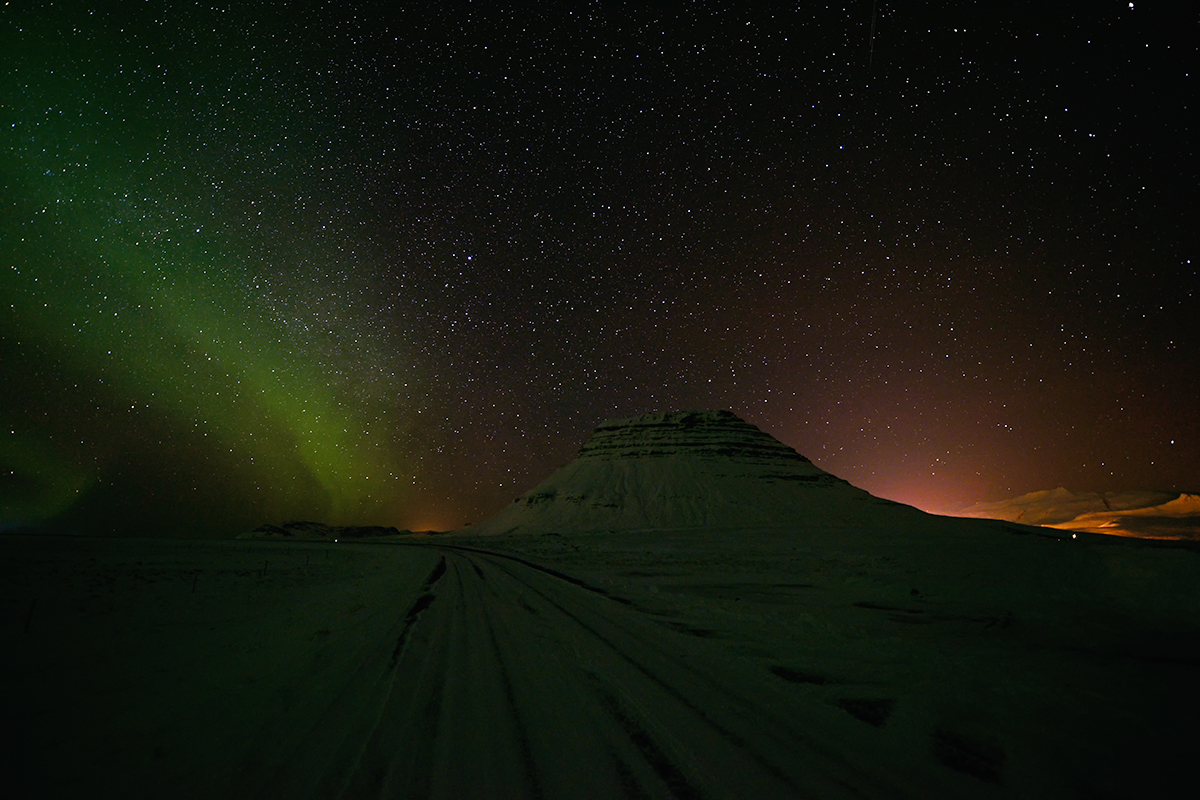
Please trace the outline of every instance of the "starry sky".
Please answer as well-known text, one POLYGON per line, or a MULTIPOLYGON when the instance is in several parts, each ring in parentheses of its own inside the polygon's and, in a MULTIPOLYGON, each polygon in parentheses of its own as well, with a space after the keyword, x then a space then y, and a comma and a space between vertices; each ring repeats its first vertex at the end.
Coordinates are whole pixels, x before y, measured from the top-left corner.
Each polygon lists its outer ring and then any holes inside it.
POLYGON ((0 527, 37 524, 83 533, 222 535, 289 518, 442 530, 487 517, 569 460, 598 422, 659 410, 730 409, 841 477, 876 494, 938 512, 1061 485, 1077 491, 1200 489, 1196 111, 1199 13, 1185 4, 1160 2, 552 3, 48 3, 7 0, 0 20, 0 527))

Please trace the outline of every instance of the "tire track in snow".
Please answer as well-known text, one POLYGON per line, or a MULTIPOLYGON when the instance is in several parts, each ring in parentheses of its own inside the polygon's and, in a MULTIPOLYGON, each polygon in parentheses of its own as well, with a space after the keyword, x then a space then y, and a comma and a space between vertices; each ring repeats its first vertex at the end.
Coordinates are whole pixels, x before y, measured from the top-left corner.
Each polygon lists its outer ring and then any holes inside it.
POLYGON ((406 627, 397 642, 393 688, 359 763, 341 797, 414 798, 505 797, 538 799, 544 797, 529 742, 529 729, 515 698, 514 681, 501 654, 500 638, 490 611, 494 601, 486 575, 460 554, 448 553, 431 575, 421 596, 413 604, 406 627))
MULTIPOLYGON (((371 616, 394 621, 379 627, 379 638, 347 638, 349 648, 336 655, 343 667, 323 675, 311 694, 299 692, 286 712, 291 722, 288 727, 275 731, 278 722, 265 726, 263 738, 255 748, 242 754, 225 795, 264 798, 322 798, 342 796, 349 785, 362 779, 363 754, 394 691, 399 657, 420 619, 432 605, 433 590, 445 571, 444 557, 439 558, 422 583, 398 581, 391 584, 400 594, 390 593, 386 582, 372 584, 370 594, 357 594, 360 604, 364 602, 379 609, 371 616)), ((432 563, 432 552, 416 563, 432 563)))
MULTIPOLYGON (((767 717, 679 655, 666 650, 661 640, 648 639, 627 627, 615 626, 611 615, 604 619, 597 608, 587 608, 593 617, 590 621, 567 607, 544 588, 540 588, 516 573, 505 557, 483 557, 531 592, 538 595, 579 627, 606 645, 609 650, 687 710, 710 727, 735 750, 754 761, 759 768, 801 796, 808 791, 775 763, 758 753, 730 723, 754 719, 760 726, 772 728, 772 739, 792 740, 797 746, 813 746, 817 744, 788 729, 780 729, 767 717), (713 712, 718 705, 725 710, 724 721, 713 712), (603 623, 613 628, 612 632, 602 632, 599 628, 603 623), (626 640, 622 644, 612 637, 614 632, 626 640), (654 655, 655 666, 649 663, 648 653, 654 655), (640 650, 635 656, 633 648, 640 650)), ((678 766, 668 766, 664 755, 642 727, 628 727, 630 738, 646 755, 648 760, 668 783, 680 787, 678 766)), ((552 571, 542 570, 534 564, 521 563, 525 567, 553 578, 561 577, 552 571)), ((687 787, 680 796, 703 796, 696 787, 687 787)), ((842 790, 858 794, 849 784, 839 782, 842 790)), ((614 710, 621 711, 616 697, 609 694, 614 710)), ((627 710, 618 715, 625 721, 633 721, 627 710)), ((582 582, 569 581, 583 589, 582 582)))
POLYGON ((855 764, 847 741, 843 720, 833 720, 824 706, 794 703, 795 698, 755 680, 744 659, 732 658, 718 643, 700 643, 667 630, 631 607, 628 602, 574 578, 517 557, 470 548, 438 545, 445 552, 456 550, 490 574, 496 569, 515 585, 503 593, 523 606, 536 599, 553 637, 564 647, 578 651, 573 666, 579 692, 589 694, 605 719, 590 718, 591 725, 617 727, 624 744, 608 739, 622 755, 610 766, 620 773, 633 759, 654 771, 652 780, 642 773, 642 788, 654 796, 696 796, 815 797, 898 797, 917 796, 884 765, 855 764))
MULTIPOLYGON (((502 648, 497 635, 496 623, 492 606, 485 601, 482 606, 487 623, 486 628, 491 648, 495 654, 499 677, 504 689, 505 702, 515 726, 521 759, 529 787, 528 797, 532 800, 541 800, 545 797, 540 781, 530 742, 530 732, 516 699, 513 682, 510 676, 508 665, 502 654, 502 648)), ((478 564, 473 560, 468 559, 480 579, 481 587, 487 587, 495 595, 494 588, 489 585, 487 578, 478 564)))
POLYGON ((404 625, 399 635, 391 657, 391 666, 395 667, 405 646, 410 631, 420 616, 436 599, 434 588, 438 582, 446 573, 446 560, 444 555, 422 585, 422 593, 414 603, 405 616, 404 625))
POLYGON ((456 569, 447 567, 447 559, 444 555, 425 581, 421 594, 411 607, 393 653, 392 687, 356 767, 339 796, 344 797, 403 797, 417 799, 430 797, 433 779, 432 764, 446 688, 448 648, 437 645, 454 634, 442 627, 461 617, 461 590, 456 569), (398 783, 402 785, 402 791, 395 791, 398 783))
MULTIPOLYGON (((709 680, 681 658, 662 652, 660 644, 633 637, 629 630, 618 630, 628 641, 619 644, 610 634, 600 631, 595 620, 589 621, 566 607, 543 587, 536 586, 499 558, 476 555, 540 598, 581 629, 653 686, 652 692, 661 692, 684 709, 693 724, 697 722, 712 729, 703 739, 725 743, 725 749, 737 752, 733 760, 749 759, 754 762, 758 770, 771 776, 775 785, 772 794, 786 787, 780 796, 804 796, 808 792, 777 766, 747 747, 743 737, 714 716, 710 705, 715 695, 746 719, 756 716, 755 711, 724 691, 720 685, 709 680), (703 694, 696 692, 695 697, 703 696, 711 702, 708 708, 694 700, 678 686, 680 675, 703 682, 703 694), (652 651, 660 661, 658 669, 652 669, 646 662, 645 654, 652 651), (629 651, 635 647, 643 652, 635 655, 629 651), (675 672, 675 681, 663 673, 675 672)), ((617 694, 606 686, 613 680, 588 670, 593 680, 593 687, 606 710, 619 722, 629 739, 668 788, 673 797, 698 798, 707 796, 685 774, 712 753, 697 754, 690 770, 675 762, 667 753, 673 749, 667 742, 661 743, 635 716, 634 703, 618 701, 617 694)), ((768 786, 760 785, 760 791, 769 791, 768 786)), ((523 564, 539 572, 543 572, 533 565, 523 564)))
POLYGON ((333 796, 444 800, 462 797, 516 798, 705 798, 890 797, 907 795, 856 769, 834 745, 820 739, 827 729, 803 716, 807 709, 766 690, 739 687, 747 672, 722 658, 719 644, 692 642, 576 579, 506 555, 442 545, 408 545, 436 549, 442 557, 413 600, 389 655, 389 690, 357 763, 333 796))
POLYGON ((661 779, 673 796, 682 800, 703 800, 704 795, 691 785, 686 777, 656 743, 654 739, 623 706, 616 696, 608 690, 601 676, 592 673, 596 693, 607 711, 619 722, 633 744, 643 756, 650 767, 661 779))
POLYGON ((507 705, 519 730, 517 738, 528 782, 526 790, 513 796, 557 798, 642 798, 670 796, 644 790, 645 775, 639 775, 625 763, 636 758, 635 753, 618 754, 612 743, 627 739, 595 701, 586 680, 565 655, 572 649, 569 637, 562 637, 561 620, 527 601, 524 590, 507 575, 469 554, 459 556, 471 564, 475 575, 480 576, 480 600, 487 613, 491 650, 495 653, 506 684, 507 705), (610 728, 610 736, 601 735, 600 728, 610 728))

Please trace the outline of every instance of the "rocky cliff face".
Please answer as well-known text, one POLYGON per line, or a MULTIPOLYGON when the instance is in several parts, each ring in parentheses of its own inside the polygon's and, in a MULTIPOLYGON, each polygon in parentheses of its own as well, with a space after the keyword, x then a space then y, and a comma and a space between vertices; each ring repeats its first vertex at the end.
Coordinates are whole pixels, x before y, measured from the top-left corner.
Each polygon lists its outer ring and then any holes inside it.
POLYGON ((595 460, 676 456, 710 460, 728 460, 766 464, 792 465, 796 463, 811 463, 807 458, 728 411, 687 412, 660 412, 629 419, 609 421, 598 426, 578 453, 578 460, 595 460))
POLYGON ((578 452, 578 457, 495 516, 470 529, 475 534, 674 529, 713 527, 762 527, 791 526, 829 519, 849 521, 878 513, 880 505, 904 508, 876 498, 815 466, 809 459, 728 411, 655 413, 601 424, 578 452))

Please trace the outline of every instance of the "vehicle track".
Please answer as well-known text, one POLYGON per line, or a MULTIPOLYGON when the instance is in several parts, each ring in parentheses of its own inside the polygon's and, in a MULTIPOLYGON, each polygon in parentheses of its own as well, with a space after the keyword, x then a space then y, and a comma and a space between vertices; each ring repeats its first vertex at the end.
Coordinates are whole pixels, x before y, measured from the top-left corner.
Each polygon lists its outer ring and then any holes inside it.
POLYGON ((367 664, 347 681, 347 702, 376 704, 370 715, 332 709, 323 718, 322 753, 310 746, 274 772, 279 779, 260 782, 258 796, 431 799, 474 798, 817 798, 911 796, 884 766, 853 763, 834 710, 808 704, 767 671, 723 652, 720 644, 676 632, 585 583, 519 558, 455 546, 419 545, 441 557, 417 593, 397 603, 395 634, 375 656, 382 665, 367 664))
POLYGON ((341 785, 345 797, 430 798, 600 798, 835 797, 888 796, 827 748, 803 735, 797 726, 726 685, 720 672, 682 635, 668 630, 579 581, 515 557, 438 545, 443 558, 397 640, 390 692, 359 758, 341 785))

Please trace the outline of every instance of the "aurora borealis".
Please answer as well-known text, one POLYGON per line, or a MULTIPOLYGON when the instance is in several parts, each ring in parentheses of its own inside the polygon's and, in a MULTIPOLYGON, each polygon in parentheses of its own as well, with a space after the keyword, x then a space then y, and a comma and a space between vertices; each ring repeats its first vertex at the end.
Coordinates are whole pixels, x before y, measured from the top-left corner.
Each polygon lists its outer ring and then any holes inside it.
POLYGON ((544 4, 506 11, 466 4, 257 5, 13 3, 0 7, 0 503, 0 526, 44 524, 81 532, 224 533, 291 518, 443 529, 489 515, 569 458, 600 420, 673 408, 728 408, 862 489, 938 511, 1060 485, 1079 490, 1200 489, 1194 113, 1197 16, 1154 3, 1103 3, 1069 12, 1033 5, 922 4, 857 3, 818 9, 782 4, 544 4))

